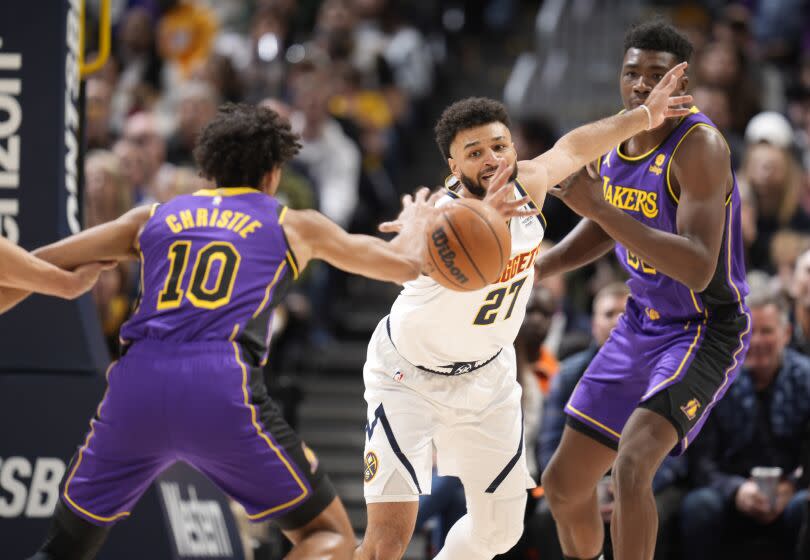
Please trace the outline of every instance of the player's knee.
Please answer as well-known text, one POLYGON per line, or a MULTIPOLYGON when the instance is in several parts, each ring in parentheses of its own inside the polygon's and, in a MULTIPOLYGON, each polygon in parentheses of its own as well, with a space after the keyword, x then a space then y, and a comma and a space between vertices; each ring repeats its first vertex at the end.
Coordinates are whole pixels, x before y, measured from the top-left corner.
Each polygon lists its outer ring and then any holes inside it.
POLYGON ((637 451, 622 451, 618 454, 612 469, 612 477, 615 490, 620 499, 623 495, 633 496, 646 489, 650 489, 656 466, 648 457, 637 451))
POLYGON ((541 484, 544 491, 544 495, 552 509, 558 508, 567 503, 575 503, 581 501, 582 488, 573 481, 571 476, 565 472, 565 469, 560 466, 558 461, 552 460, 548 466, 543 472, 541 478, 541 484))
POLYGON ((502 526, 488 538, 487 549, 491 552, 493 556, 506 553, 514 547, 519 541, 523 533, 524 526, 521 520, 521 522, 507 526, 502 526))
POLYGON ((514 497, 493 499, 489 498, 478 500, 474 497, 468 497, 468 510, 471 520, 471 524, 467 526, 470 531, 470 537, 482 551, 487 551, 488 555, 495 556, 507 552, 517 544, 523 534, 527 495, 525 493, 514 497))

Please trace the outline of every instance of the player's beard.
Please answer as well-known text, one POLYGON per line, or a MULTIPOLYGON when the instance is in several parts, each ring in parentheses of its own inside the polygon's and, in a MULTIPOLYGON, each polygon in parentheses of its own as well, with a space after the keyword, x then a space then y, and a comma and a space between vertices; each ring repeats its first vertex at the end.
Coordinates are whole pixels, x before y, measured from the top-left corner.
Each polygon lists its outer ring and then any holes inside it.
MULTIPOLYGON (((475 196, 482 199, 487 195, 487 189, 481 185, 480 181, 476 181, 462 173, 460 179, 466 190, 475 196)), ((517 165, 513 165, 513 170, 508 182, 513 182, 517 177, 518 172, 517 165)))

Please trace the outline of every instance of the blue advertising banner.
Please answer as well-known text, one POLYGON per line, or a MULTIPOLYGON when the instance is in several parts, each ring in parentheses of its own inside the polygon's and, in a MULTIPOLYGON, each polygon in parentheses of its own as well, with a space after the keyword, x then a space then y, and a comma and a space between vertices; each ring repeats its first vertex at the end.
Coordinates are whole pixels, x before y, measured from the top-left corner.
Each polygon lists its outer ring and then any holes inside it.
MULTIPOLYGON (((81 230, 80 140, 79 133, 82 112, 79 103, 80 0, 50 0, 46 9, 41 2, 0 2, 0 235, 29 250, 55 241, 81 230)), ((109 359, 102 337, 96 312, 88 295, 71 302, 35 296, 0 318, 0 371, 36 371, 103 372, 109 359)))

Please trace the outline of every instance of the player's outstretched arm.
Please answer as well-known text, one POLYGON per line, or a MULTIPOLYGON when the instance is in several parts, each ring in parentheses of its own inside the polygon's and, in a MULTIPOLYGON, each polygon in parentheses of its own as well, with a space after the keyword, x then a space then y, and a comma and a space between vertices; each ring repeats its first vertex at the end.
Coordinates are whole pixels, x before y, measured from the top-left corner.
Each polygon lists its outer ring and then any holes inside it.
POLYGON ((732 183, 729 151, 720 133, 706 127, 698 127, 685 138, 672 162, 671 175, 680 189, 676 221, 677 233, 670 233, 647 226, 605 200, 601 185, 564 185, 550 189, 550 194, 558 197, 581 216, 589 218, 614 239, 658 271, 682 283, 695 292, 702 292, 711 280, 716 267, 725 225, 725 201, 732 183))
POLYGON ((95 282, 106 265, 101 263, 90 263, 71 272, 63 270, 23 250, 5 239, 0 237, 0 285, 0 312, 7 310, 9 305, 4 305, 4 300, 12 295, 16 291, 29 291, 71 299, 77 297, 89 289, 95 282))
POLYGON ((413 198, 407 194, 403 199, 403 209, 396 221, 389 224, 385 230, 398 232, 397 236, 389 242, 368 235, 350 234, 320 213, 312 210, 288 211, 283 226, 286 236, 302 270, 311 259, 321 259, 347 272, 379 280, 401 283, 417 278, 422 270, 426 248, 425 233, 429 221, 434 214, 433 205, 435 197, 427 198, 428 190, 423 187, 413 198))
POLYGON ((535 200, 543 200, 548 188, 557 184, 567 177, 625 140, 645 130, 657 128, 668 118, 686 116, 690 110, 681 106, 691 102, 692 97, 688 95, 670 97, 678 85, 687 66, 685 62, 671 68, 651 92, 643 106, 582 126, 564 135, 551 149, 532 160, 522 161, 518 163, 521 182, 535 200))
MULTIPOLYGON (((65 281, 61 288, 65 293, 47 292, 33 285, 13 284, 0 281, 0 286, 9 286, 0 291, 0 313, 9 309, 27 297, 33 292, 39 292, 71 298, 76 297, 91 288, 102 269, 107 268, 118 261, 136 258, 137 235, 150 216, 150 207, 140 207, 130 211, 113 221, 97 226, 36 250, 31 258, 41 263, 48 268, 44 276, 54 275, 49 279, 42 279, 48 282, 65 281)), ((16 267, 6 265, 6 259, 3 258, 3 270, 16 267)))

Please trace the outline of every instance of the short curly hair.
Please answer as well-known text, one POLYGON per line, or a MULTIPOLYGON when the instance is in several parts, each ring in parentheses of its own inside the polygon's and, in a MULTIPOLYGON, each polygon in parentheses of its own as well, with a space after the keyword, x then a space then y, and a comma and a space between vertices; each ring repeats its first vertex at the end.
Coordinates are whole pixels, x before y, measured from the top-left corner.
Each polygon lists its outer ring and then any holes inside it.
POLYGON ((656 18, 636 24, 627 31, 624 40, 624 53, 631 48, 643 50, 666 52, 673 54, 679 62, 689 61, 693 50, 693 45, 686 36, 679 31, 662 17, 656 18))
POLYGON ((270 109, 242 103, 236 104, 229 103, 221 106, 216 116, 203 128, 194 151, 194 156, 203 177, 214 180, 218 187, 259 186, 264 175, 294 157, 301 148, 298 135, 292 132, 289 122, 270 109))
POLYGON ((502 103, 488 98, 478 97, 471 97, 455 102, 444 110, 435 127, 435 138, 442 155, 446 158, 450 158, 450 146, 457 135, 461 131, 499 121, 508 127, 512 126, 506 109, 502 103))

